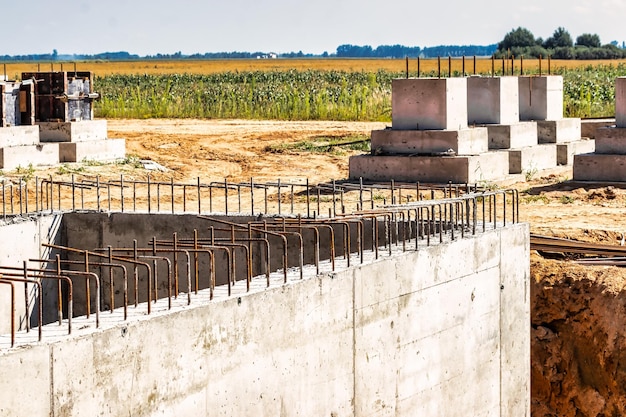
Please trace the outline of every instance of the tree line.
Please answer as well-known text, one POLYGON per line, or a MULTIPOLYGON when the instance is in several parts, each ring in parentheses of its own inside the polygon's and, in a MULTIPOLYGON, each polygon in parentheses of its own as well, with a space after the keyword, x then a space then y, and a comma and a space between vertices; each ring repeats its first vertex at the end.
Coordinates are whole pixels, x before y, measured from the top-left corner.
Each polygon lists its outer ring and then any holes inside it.
POLYGON ((497 50, 494 55, 498 58, 513 56, 519 56, 539 58, 549 56, 556 59, 577 59, 581 60, 592 59, 613 59, 626 58, 626 49, 618 47, 617 40, 607 44, 602 44, 598 34, 584 33, 576 37, 575 42, 567 30, 562 27, 558 27, 551 36, 544 40, 540 37, 535 38, 531 31, 521 26, 507 33, 502 41, 497 44, 497 50))

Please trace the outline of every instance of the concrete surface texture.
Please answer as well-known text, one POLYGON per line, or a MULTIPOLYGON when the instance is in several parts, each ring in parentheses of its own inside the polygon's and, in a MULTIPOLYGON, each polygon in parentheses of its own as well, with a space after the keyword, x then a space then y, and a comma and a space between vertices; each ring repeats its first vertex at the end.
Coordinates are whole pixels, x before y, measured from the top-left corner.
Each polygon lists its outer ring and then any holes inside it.
POLYGON ((582 136, 581 127, 581 118, 564 118, 557 120, 551 120, 537 121, 537 134, 539 143, 559 143, 570 142, 580 140, 582 136))
POLYGON ((59 148, 58 144, 46 143, 40 143, 33 145, 9 146, 0 148, 0 168, 6 170, 12 170, 18 167, 27 167, 30 163, 34 166, 51 166, 59 163, 59 148))
POLYGON ((513 124, 519 122, 519 90, 517 77, 508 76, 506 77, 471 77, 467 78, 468 124, 513 124))
POLYGON ((467 78, 434 78, 396 79, 392 80, 392 128, 398 130, 458 130, 467 127, 467 78))
POLYGON ((615 123, 616 127, 621 128, 626 128, 626 77, 617 77, 615 81, 615 123))
POLYGON ((349 179, 365 178, 374 181, 387 181, 391 178, 400 181, 442 183, 452 182, 461 184, 466 183, 479 183, 483 181, 494 181, 506 177, 509 172, 509 157, 507 151, 491 151, 479 155, 450 157, 444 156, 382 156, 361 155, 349 157, 349 179))
POLYGON ((34 145, 39 143, 39 131, 37 126, 11 126, 9 127, 0 127, 0 147, 34 145))
POLYGON ((59 158, 60 162, 80 162, 84 160, 111 161, 122 159, 126 156, 125 147, 125 139, 101 139, 78 142, 63 142, 59 143, 59 158))
POLYGON ((511 149, 508 151, 509 155, 509 173, 512 174, 526 173, 533 174, 539 171, 556 167, 557 163, 557 151, 556 144, 544 144, 540 145, 527 147, 516 149, 511 149))
POLYGON ((545 76, 519 76, 519 113, 521 121, 558 120, 563 118, 563 80, 562 76, 549 75, 545 76))
POLYGON ((578 154, 584 154, 596 152, 596 147, 595 140, 584 138, 581 140, 557 144, 557 165, 573 165, 574 161, 574 156, 578 154))
POLYGON ((107 139, 107 121, 103 119, 99 120, 84 120, 77 122, 38 122, 40 133, 40 140, 43 142, 78 142, 107 139))
POLYGON ((166 313, 140 317, 106 329, 0 353, 4 377, 0 379, 0 415, 122 416, 207 415, 445 416, 489 415, 530 416, 529 282, 529 225, 516 224, 411 252, 402 252, 360 265, 302 279, 268 289, 258 289, 242 295, 178 308, 166 313))
POLYGON ((489 140, 489 149, 502 149, 517 148, 529 146, 534 146, 538 144, 537 135, 537 126, 536 122, 518 122, 506 125, 487 125, 489 140))
POLYGON ((389 154, 419 154, 444 153, 451 150, 458 155, 477 155, 488 151, 488 130, 483 127, 476 127, 457 130, 400 130, 388 129, 371 131, 371 149, 374 154, 382 153, 389 154))
POLYGON ((612 181, 623 182, 626 178, 626 155, 622 154, 610 154, 589 153, 574 155, 573 175, 573 179, 577 181, 612 181))

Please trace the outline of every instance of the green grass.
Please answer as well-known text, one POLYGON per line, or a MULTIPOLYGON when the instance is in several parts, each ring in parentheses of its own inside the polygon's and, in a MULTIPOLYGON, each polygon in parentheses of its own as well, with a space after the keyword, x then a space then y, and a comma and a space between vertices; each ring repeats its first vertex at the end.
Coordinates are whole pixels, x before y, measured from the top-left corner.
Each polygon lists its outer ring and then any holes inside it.
MULTIPOLYGON (((118 74, 95 78, 94 84, 103 97, 94 103, 97 117, 112 118, 230 118, 288 120, 310 120, 391 121, 391 79, 406 77, 405 73, 386 70, 370 71, 311 70, 289 70, 226 72, 204 75, 199 74, 127 75, 118 74)), ((579 67, 574 69, 556 68, 551 73, 562 75, 564 80, 564 117, 605 117, 614 115, 615 77, 626 75, 626 64, 579 67)), ((422 76, 438 76, 433 72, 422 76)))
POLYGON ((271 153, 306 152, 319 153, 323 153, 342 154, 345 150, 370 151, 370 140, 368 136, 327 137, 322 136, 311 140, 292 143, 286 143, 271 145, 267 146, 264 150, 271 153))

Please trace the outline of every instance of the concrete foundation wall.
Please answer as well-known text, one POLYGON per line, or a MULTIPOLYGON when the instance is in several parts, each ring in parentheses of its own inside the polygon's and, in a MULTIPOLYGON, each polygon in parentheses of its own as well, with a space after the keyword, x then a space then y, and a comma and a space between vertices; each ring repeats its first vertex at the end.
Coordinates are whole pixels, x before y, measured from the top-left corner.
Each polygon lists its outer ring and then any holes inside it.
POLYGON ((478 415, 529 416, 530 387, 529 360, 529 225, 519 224, 476 236, 379 259, 372 263, 292 282, 286 285, 145 318, 85 336, 3 352, 0 361, 7 377, 0 378, 0 415, 123 416, 183 415, 188 416, 231 415, 332 416, 457 416, 478 415))
MULTIPOLYGON (((52 252, 40 245, 44 243, 58 243, 62 218, 61 214, 31 218, 19 218, 12 223, 0 225, 0 241, 6 242, 0 252, 0 265, 19 268, 23 268, 23 262, 32 259, 48 259, 52 252)), ((3 284, 0 288, 0 333, 10 333, 10 287, 3 284)), ((18 300, 16 305, 15 318, 16 329, 25 329, 27 317, 24 302, 24 284, 15 282, 15 287, 18 300)), ((51 305, 55 303, 56 295, 56 285, 44 282, 46 292, 51 305)), ((54 311, 43 316, 46 323, 53 319, 54 311)), ((28 267, 35 268, 40 267, 39 263, 29 262, 28 267)), ((33 291, 33 286, 29 284, 29 294, 33 291)), ((32 325, 37 323, 31 320, 32 325)), ((45 298, 44 303, 48 304, 45 298)))

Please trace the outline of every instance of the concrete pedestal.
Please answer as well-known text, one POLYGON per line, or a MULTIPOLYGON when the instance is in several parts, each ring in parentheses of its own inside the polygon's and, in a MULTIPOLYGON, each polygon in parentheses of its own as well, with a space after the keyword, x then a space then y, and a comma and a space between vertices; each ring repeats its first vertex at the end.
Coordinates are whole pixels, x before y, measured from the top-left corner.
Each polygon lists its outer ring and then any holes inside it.
POLYGON ((557 149, 555 144, 545 144, 516 149, 509 150, 509 174, 518 174, 539 171, 546 169, 555 168, 557 164, 557 149))
POLYGON ((505 125, 517 123, 519 120, 519 89, 517 77, 508 76, 506 77, 469 77, 467 80, 467 94, 468 124, 494 124, 505 125))
POLYGON ((418 78, 416 79, 392 79, 392 128, 398 130, 459 130, 467 127, 467 78, 418 78))
POLYGON ((557 144, 557 165, 572 165, 574 161, 574 156, 578 154, 593 153, 595 150, 595 140, 586 138, 579 140, 565 143, 561 143, 557 144))
POLYGON ((374 154, 427 154, 447 152, 451 150, 458 155, 476 155, 488 151, 488 130, 483 127, 477 127, 458 130, 402 130, 388 129, 372 131, 371 138, 371 149, 374 154))
POLYGON ((34 166, 45 166, 58 164, 59 160, 59 148, 58 144, 38 144, 32 145, 13 146, 0 148, 0 168, 6 170, 11 170, 20 166, 25 168, 31 164, 34 166))
POLYGON ((77 122, 42 122, 38 123, 40 131, 40 138, 41 142, 78 142, 107 139, 107 124, 106 120, 85 120, 77 122))
POLYGON ((503 149, 518 148, 537 145, 537 124, 534 122, 518 122, 510 125, 487 125, 489 140, 489 149, 503 149))
POLYGON ((606 118, 604 119, 589 119, 581 120, 581 137, 586 138, 595 139, 596 135, 597 128, 615 126, 615 119, 606 118))
POLYGON ((39 143, 39 130, 37 126, 28 125, 26 126, 22 126, 0 127, 0 147, 20 146, 27 145, 33 145, 39 143))
POLYGON ((579 154, 574 156, 573 173, 573 180, 578 181, 595 181, 618 182, 626 182, 626 155, 620 154, 579 154))
POLYGON ((63 142, 58 144, 59 148, 59 158, 60 162, 80 162, 84 160, 108 161, 112 161, 125 158, 125 139, 103 139, 101 140, 95 140, 80 142, 63 142))
POLYGON ((549 75, 547 76, 522 76, 518 77, 519 85, 519 116, 521 121, 540 120, 558 120, 563 118, 563 77, 549 75))
POLYGON ((619 154, 626 155, 626 128, 614 127, 601 127, 596 130, 595 148, 595 152, 599 154, 619 154))
POLYGON ((435 183, 478 183, 484 181, 494 181, 504 178, 509 172, 509 157, 507 153, 495 151, 473 156, 438 157, 420 156, 379 156, 363 155, 351 157, 349 163, 349 178, 354 179, 362 178, 373 181, 389 181, 393 179, 399 181, 435 183))
POLYGON ((537 134, 539 143, 562 143, 580 140, 582 136, 581 131, 581 118, 562 118, 564 119, 550 120, 545 120, 537 121, 537 134))

